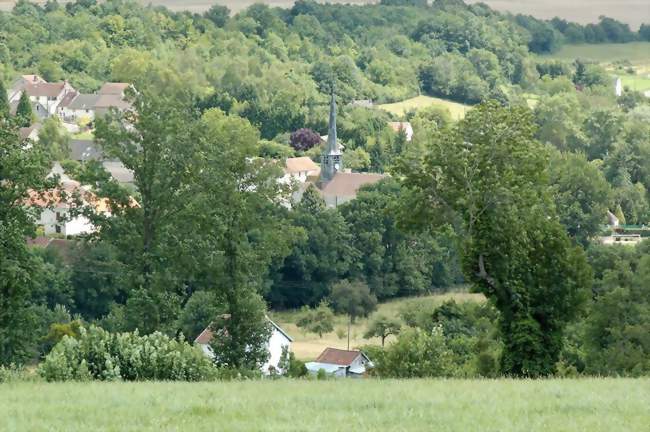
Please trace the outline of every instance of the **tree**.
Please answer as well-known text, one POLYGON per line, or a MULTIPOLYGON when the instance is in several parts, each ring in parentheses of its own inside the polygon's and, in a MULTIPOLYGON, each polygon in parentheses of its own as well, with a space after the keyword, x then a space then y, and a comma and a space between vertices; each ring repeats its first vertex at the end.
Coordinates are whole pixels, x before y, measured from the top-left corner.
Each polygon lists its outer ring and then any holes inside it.
POLYGON ((377 315, 369 325, 364 337, 365 338, 380 337, 382 343, 382 347, 384 347, 386 338, 391 335, 398 335, 401 330, 401 323, 397 319, 388 317, 384 315, 377 315))
POLYGON ((603 174, 595 164, 588 162, 584 155, 579 154, 554 152, 551 161, 549 173, 552 190, 560 220, 567 230, 570 236, 574 238, 581 244, 586 245, 588 241, 599 233, 612 198, 612 191, 603 174))
POLYGON ((301 316, 296 323, 297 327, 301 328, 309 332, 318 334, 321 339, 323 334, 331 332, 334 330, 334 315, 327 302, 322 300, 317 308, 311 309, 305 306, 301 309, 301 316))
POLYGON ((309 150, 315 146, 320 144, 322 140, 321 140, 320 136, 310 129, 303 128, 293 132, 290 136, 290 144, 295 150, 300 151, 305 151, 309 150))
POLYGON ((28 127, 32 124, 33 120, 33 113, 31 103, 27 94, 24 90, 21 94, 16 110, 16 118, 20 127, 28 127))
POLYGON ((54 160, 64 160, 70 158, 70 137, 66 130, 62 126, 61 122, 57 116, 52 116, 43 122, 43 125, 39 132, 39 144, 42 144, 47 150, 54 160))
POLYGON ((578 313, 590 286, 591 274, 582 250, 572 245, 554 210, 546 181, 548 161, 544 147, 534 139, 535 128, 528 110, 520 108, 502 108, 492 102, 476 107, 464 120, 451 130, 433 137, 422 165, 411 170, 405 169, 406 183, 414 195, 405 202, 404 221, 413 224, 436 225, 449 220, 457 220, 464 235, 462 248, 464 273, 476 291, 483 293, 493 302, 500 313, 500 333, 504 343, 502 372, 519 376, 545 376, 553 373, 562 347, 562 336, 567 323, 578 313))
POLYGON ((0 365, 6 365, 13 362, 22 363, 29 359, 33 353, 30 343, 35 330, 34 326, 38 318, 30 307, 29 301, 32 294, 38 287, 38 279, 42 261, 29 251, 24 238, 35 234, 34 219, 34 211, 26 207, 24 203, 32 192, 45 189, 46 185, 43 179, 47 172, 49 162, 45 154, 36 147, 25 149, 15 129, 4 123, 0 128, 0 365))
POLYGON ((333 285, 330 297, 335 311, 349 315, 351 324, 355 322, 356 318, 362 317, 366 317, 377 308, 377 298, 371 293, 367 284, 361 281, 353 281, 343 280, 333 285))
POLYGON ((8 101, 7 92, 3 81, 0 79, 0 119, 8 119, 10 116, 10 106, 8 101))

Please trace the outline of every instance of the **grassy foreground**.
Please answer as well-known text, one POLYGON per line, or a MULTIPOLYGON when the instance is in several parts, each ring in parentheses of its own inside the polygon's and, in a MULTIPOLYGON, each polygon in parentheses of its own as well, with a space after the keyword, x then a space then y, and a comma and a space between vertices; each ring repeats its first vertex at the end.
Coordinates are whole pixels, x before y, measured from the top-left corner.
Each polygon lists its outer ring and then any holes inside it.
POLYGON ((650 380, 604 379, 519 381, 508 380, 488 381, 421 380, 407 381, 349 380, 331 381, 281 381, 193 383, 68 383, 64 384, 20 383, 0 385, 0 431, 328 431, 501 431, 553 432, 570 431, 647 431, 650 426, 650 380))

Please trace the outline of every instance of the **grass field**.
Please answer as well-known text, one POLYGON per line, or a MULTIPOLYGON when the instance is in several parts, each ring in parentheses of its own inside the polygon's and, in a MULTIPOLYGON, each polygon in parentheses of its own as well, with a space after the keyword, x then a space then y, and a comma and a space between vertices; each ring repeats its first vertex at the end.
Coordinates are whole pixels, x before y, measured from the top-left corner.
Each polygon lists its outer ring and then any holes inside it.
MULTIPOLYGON (((304 332, 295 325, 299 315, 295 310, 291 312, 280 312, 272 313, 272 319, 282 327, 294 340, 292 350, 298 359, 309 361, 313 360, 327 347, 347 349, 347 316, 336 316, 335 331, 325 335, 321 338, 315 334, 304 332)), ((414 298, 402 299, 380 304, 376 312, 366 319, 358 319, 351 327, 351 336, 350 347, 353 348, 368 344, 381 345, 380 338, 368 339, 363 338, 369 322, 375 315, 382 314, 398 318, 400 310, 416 303, 428 303, 432 305, 439 305, 448 300, 453 299, 458 302, 471 301, 484 301, 482 294, 457 293, 440 294, 414 298)))
POLYGON ((520 381, 506 380, 491 381, 417 380, 409 381, 351 380, 329 381, 263 381, 196 383, 67 383, 63 384, 19 383, 0 385, 0 431, 100 432, 157 431, 308 431, 313 432, 360 431, 557 432, 641 432, 650 430, 650 380, 604 379, 520 381))
POLYGON ((556 53, 549 55, 549 57, 567 60, 573 60, 579 58, 606 64, 614 62, 627 60, 634 64, 650 64, 650 42, 634 42, 625 44, 585 44, 565 45, 556 53))
POLYGON ((421 95, 401 102, 389 104, 379 105, 380 108, 398 116, 402 116, 411 110, 415 110, 434 105, 441 106, 448 109, 453 119, 458 120, 464 118, 466 112, 472 107, 443 99, 426 96, 421 95))

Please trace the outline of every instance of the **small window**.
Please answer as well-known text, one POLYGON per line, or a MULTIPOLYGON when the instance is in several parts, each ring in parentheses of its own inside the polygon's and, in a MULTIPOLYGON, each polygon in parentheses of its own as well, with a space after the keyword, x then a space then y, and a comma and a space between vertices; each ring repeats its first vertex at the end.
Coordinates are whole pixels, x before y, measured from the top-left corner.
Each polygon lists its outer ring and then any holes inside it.
POLYGON ((55 227, 55 231, 57 234, 61 234, 62 230, 60 225, 56 225, 55 227))

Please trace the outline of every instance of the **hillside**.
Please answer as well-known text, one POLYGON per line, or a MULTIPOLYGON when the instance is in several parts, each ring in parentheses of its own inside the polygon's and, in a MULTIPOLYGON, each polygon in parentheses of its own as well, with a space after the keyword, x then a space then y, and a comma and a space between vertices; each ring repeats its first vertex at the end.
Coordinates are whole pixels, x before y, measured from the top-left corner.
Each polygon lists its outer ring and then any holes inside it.
POLYGON ((236 431, 422 431, 439 430, 443 431, 560 432, 564 431, 619 432, 647 430, 650 419, 650 380, 625 380, 588 379, 584 380, 514 381, 508 380, 462 381, 436 380, 388 381, 296 381, 230 382, 195 384, 149 383, 73 383, 58 385, 31 383, 0 385, 0 430, 96 431, 236 431))
POLYGON ((464 118, 467 112, 471 107, 466 105, 443 99, 422 95, 399 102, 381 105, 378 107, 398 116, 403 116, 410 111, 428 107, 431 106, 438 106, 447 109, 453 119, 458 120, 464 118))

